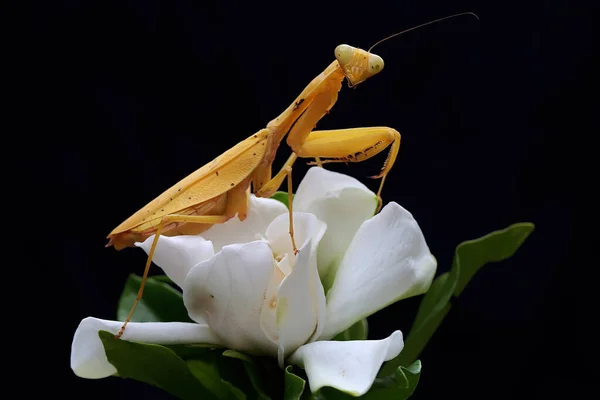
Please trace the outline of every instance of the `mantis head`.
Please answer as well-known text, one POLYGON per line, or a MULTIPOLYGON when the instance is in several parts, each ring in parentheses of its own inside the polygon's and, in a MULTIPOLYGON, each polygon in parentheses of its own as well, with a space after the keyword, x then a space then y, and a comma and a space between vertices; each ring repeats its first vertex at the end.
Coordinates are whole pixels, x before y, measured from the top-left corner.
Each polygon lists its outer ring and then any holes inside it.
POLYGON ((339 45, 335 49, 335 56, 344 73, 347 78, 350 87, 355 86, 381 71, 384 67, 384 63, 381 57, 370 52, 377 45, 392 38, 422 27, 443 21, 452 18, 465 15, 470 15, 479 20, 478 16, 471 12, 464 12, 437 19, 390 35, 380 40, 370 47, 368 51, 344 44, 339 45))
POLYGON ((358 48, 344 44, 341 44, 334 49, 335 56, 348 80, 349 87, 355 86, 381 71, 385 65, 383 59, 379 56, 358 48))

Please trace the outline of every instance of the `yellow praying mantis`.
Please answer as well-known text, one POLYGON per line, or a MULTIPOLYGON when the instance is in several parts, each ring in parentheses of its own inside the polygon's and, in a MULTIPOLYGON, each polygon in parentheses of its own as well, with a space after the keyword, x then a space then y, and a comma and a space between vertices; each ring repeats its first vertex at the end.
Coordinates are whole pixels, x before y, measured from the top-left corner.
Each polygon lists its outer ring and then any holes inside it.
POLYGON ((290 235, 294 252, 297 252, 293 231, 292 194, 292 167, 297 158, 314 158, 317 164, 332 162, 361 162, 374 156, 391 145, 388 155, 379 174, 371 178, 381 179, 377 195, 381 206, 381 194, 385 179, 392 167, 399 151, 401 137, 398 131, 389 127, 368 127, 313 131, 317 123, 335 104, 345 78, 350 87, 354 87, 380 72, 384 66, 383 58, 369 52, 376 45, 392 37, 423 26, 468 13, 461 13, 431 21, 387 37, 374 45, 367 51, 344 44, 335 47, 335 59, 327 68, 311 81, 295 100, 276 118, 269 122, 266 127, 253 134, 210 162, 175 184, 115 228, 108 236, 109 241, 106 247, 114 246, 118 250, 135 245, 155 234, 147 259, 139 290, 131 310, 115 338, 120 338, 124 332, 142 295, 159 236, 171 236, 200 234, 215 224, 223 223, 236 216, 243 222, 247 216, 251 187, 256 197, 270 197, 281 185, 286 177, 288 182, 290 235), (293 152, 276 175, 272 177, 272 164, 279 146, 286 135, 288 144, 293 152))

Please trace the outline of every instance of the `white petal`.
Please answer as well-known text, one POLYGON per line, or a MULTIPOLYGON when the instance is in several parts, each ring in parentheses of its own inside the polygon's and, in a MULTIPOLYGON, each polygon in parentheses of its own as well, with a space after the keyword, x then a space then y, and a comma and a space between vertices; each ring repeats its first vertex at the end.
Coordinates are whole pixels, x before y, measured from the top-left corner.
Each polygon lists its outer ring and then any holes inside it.
POLYGON ((183 288, 184 302, 190 317, 195 320, 204 317, 211 328, 229 348, 254 354, 276 354, 277 346, 265 336, 260 327, 260 314, 262 306, 275 265, 271 250, 266 242, 256 241, 251 243, 228 245, 213 257, 195 266, 186 277, 183 288))
POLYGON ((289 361, 305 369, 311 390, 313 393, 326 386, 332 387, 357 397, 363 395, 370 389, 383 362, 393 359, 400 353, 404 346, 403 337, 401 331, 395 331, 388 338, 381 340, 347 341, 319 341, 304 345, 291 355, 289 361))
MULTIPOLYGON (((89 317, 81 321, 74 335, 71 351, 71 367, 75 374, 80 377, 92 379, 104 378, 112 375, 117 372, 114 366, 108 362, 102 343, 98 335, 99 330, 104 330, 116 334, 124 322, 106 320, 89 317)), ((160 323, 152 322, 130 322, 127 327, 121 339, 136 342, 156 344, 212 344, 219 345, 220 341, 207 325, 177 322, 160 323)))
MULTIPOLYGON (((311 238, 313 243, 312 252, 316 258, 316 249, 323 237, 328 226, 312 214, 299 212, 293 212, 294 230, 294 239, 298 249, 306 245, 311 238)), ((265 236, 274 254, 277 255, 293 254, 291 238, 289 234, 289 212, 278 216, 273 220, 265 232, 265 236)))
POLYGON ((292 272, 284 279, 279 288, 277 304, 277 312, 276 319, 279 335, 278 361, 282 369, 285 357, 309 340, 316 330, 319 319, 319 312, 326 309, 318 307, 318 301, 325 303, 324 292, 318 274, 315 257, 311 257, 311 240, 309 240, 299 250, 292 272))
MULTIPOLYGON (((198 263, 203 261, 213 256, 214 252, 212 243, 197 235, 183 235, 171 237, 160 236, 153 257, 153 262, 161 268, 171 280, 181 287, 185 278, 192 267, 198 263)), ((147 254, 149 254, 155 235, 151 235, 142 243, 135 243, 135 245, 143 249, 147 254)))
POLYGON ((318 263, 320 275, 327 289, 330 285, 330 281, 338 266, 355 233, 362 223, 373 216, 376 210, 378 201, 376 195, 363 184, 354 178, 340 173, 330 171, 324 168, 314 167, 309 169, 299 186, 293 201, 293 210, 312 213, 327 224, 327 230, 321 242, 318 252, 318 263))
POLYGON ((291 273, 292 266, 289 262, 289 257, 286 255, 282 261, 278 263, 276 263, 278 267, 273 269, 268 287, 263 299, 263 302, 260 313, 260 327, 266 337, 275 345, 277 345, 279 341, 279 329, 276 322, 276 316, 278 300, 278 293, 281 283, 286 276, 286 272, 281 269, 282 263, 285 268, 289 268, 289 273, 291 273))
MULTIPOLYGON (((308 302, 316 307, 317 329, 313 331, 308 341, 316 339, 325 328, 326 310, 325 296, 322 284, 317 269, 317 249, 326 231, 327 227, 325 223, 317 219, 313 214, 298 212, 294 212, 294 234, 296 245, 301 249, 307 246, 311 242, 310 259, 301 265, 301 270, 296 272, 297 276, 292 278, 288 277, 292 281, 286 284, 285 295, 292 293, 296 296, 303 296, 305 299, 293 299, 294 307, 303 308, 308 302)), ((294 259, 289 231, 289 214, 286 213, 275 218, 267 230, 266 237, 275 255, 286 255, 281 264, 288 258, 294 259)), ((280 354, 283 350, 287 356, 289 350, 298 342, 300 337, 304 337, 304 333, 298 332, 291 337, 284 333, 283 342, 280 346, 280 354)), ((301 262, 297 258, 293 263, 301 262)), ((281 297, 281 290, 279 296, 281 297)))
POLYGON ((279 201, 273 199, 261 198, 251 195, 249 205, 248 214, 246 219, 241 222, 236 216, 223 224, 215 224, 201 235, 206 239, 212 241, 215 252, 220 251, 225 245, 237 243, 247 243, 256 240, 258 235, 264 235, 268 226, 275 217, 288 211, 285 205, 279 201))
POLYGON ((321 338, 328 339, 351 326, 356 322, 401 299, 421 294, 427 291, 435 274, 437 264, 435 259, 431 254, 421 230, 416 221, 410 213, 396 203, 392 202, 383 208, 380 213, 364 223, 357 232, 341 263, 333 284, 327 295, 327 324, 321 338))

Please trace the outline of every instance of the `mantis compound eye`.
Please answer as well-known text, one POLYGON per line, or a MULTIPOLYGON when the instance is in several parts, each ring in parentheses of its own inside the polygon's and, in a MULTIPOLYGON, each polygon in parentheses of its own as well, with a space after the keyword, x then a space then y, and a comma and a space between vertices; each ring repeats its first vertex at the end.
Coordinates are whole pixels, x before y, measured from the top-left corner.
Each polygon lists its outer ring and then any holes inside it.
POLYGON ((383 60, 380 56, 373 54, 369 54, 368 66, 368 70, 371 75, 373 75, 379 72, 383 69, 384 65, 384 61, 383 60))
POLYGON ((349 64, 352 60, 354 55, 355 49, 354 47, 344 44, 338 45, 335 49, 334 53, 336 58, 342 67, 344 67, 349 64))

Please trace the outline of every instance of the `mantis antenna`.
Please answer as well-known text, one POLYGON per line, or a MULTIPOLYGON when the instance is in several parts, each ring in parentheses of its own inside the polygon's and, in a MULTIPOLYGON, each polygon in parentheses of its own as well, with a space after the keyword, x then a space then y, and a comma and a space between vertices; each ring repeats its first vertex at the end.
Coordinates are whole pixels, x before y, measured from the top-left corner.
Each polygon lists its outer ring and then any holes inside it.
POLYGON ((370 53, 373 48, 379 44, 389 39, 419 28, 439 22, 448 19, 460 16, 467 15, 471 15, 478 19, 479 21, 479 17, 475 13, 471 12, 463 12, 465 13, 460 13, 448 16, 424 23, 414 27, 395 33, 380 40, 370 47, 368 51, 370 53))

